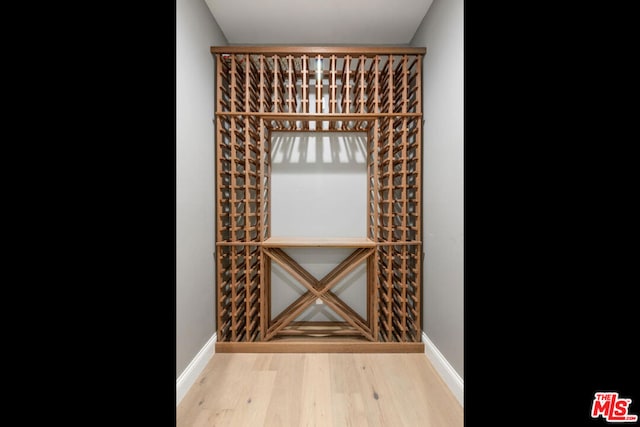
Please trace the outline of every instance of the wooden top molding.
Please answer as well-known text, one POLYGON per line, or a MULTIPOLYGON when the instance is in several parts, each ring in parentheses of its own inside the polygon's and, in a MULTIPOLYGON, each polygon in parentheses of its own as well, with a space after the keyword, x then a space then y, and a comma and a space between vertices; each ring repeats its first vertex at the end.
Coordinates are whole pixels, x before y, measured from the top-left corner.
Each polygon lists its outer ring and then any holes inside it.
POLYGON ((375 247, 376 243, 367 238, 343 237, 331 237, 327 238, 323 237, 271 237, 262 242, 262 247, 274 247, 278 248, 285 247, 343 247, 358 248, 375 247))
POLYGON ((414 113, 408 113, 396 112, 390 113, 386 112, 374 113, 310 113, 264 112, 242 111, 231 112, 223 111, 216 111, 215 115, 224 116, 243 116, 250 115, 266 119, 284 120, 333 121, 366 120, 373 120, 385 117, 397 118, 398 117, 420 117, 424 114, 420 112, 414 113))
POLYGON ((264 45, 262 46, 211 46, 210 50, 212 54, 307 54, 311 55, 324 54, 328 55, 332 54, 341 55, 362 55, 369 56, 394 54, 392 55, 422 55, 426 54, 426 47, 390 46, 287 46, 272 46, 264 45))

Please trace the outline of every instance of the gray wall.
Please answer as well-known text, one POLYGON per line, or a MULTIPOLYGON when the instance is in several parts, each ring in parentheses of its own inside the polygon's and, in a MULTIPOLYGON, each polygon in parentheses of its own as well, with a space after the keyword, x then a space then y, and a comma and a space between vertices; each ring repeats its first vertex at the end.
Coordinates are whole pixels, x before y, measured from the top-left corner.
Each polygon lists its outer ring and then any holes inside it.
POLYGON ((463 217, 463 82, 463 0, 434 0, 410 45, 427 47, 423 65, 424 111, 424 171, 423 176, 424 224, 423 235, 425 251, 423 297, 423 330, 460 376, 464 379, 463 330, 463 246, 464 242, 463 217))
POLYGON ((176 5, 176 270, 176 379, 180 375, 215 332, 215 267, 213 255, 215 239, 214 230, 215 221, 214 212, 215 189, 214 182, 215 153, 214 126, 214 58, 208 49, 213 45, 226 45, 227 41, 211 14, 204 0, 177 0, 176 5))

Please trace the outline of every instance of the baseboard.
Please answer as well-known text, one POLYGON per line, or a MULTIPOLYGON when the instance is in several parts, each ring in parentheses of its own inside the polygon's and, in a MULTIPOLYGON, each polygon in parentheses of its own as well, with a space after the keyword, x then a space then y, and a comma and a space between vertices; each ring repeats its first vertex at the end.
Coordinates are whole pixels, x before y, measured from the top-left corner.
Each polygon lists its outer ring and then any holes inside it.
POLYGON ((425 354, 448 387, 452 392, 463 408, 464 406, 463 402, 464 390, 464 385, 463 380, 427 336, 423 330, 422 335, 422 340, 425 345, 425 354))
POLYGON ((204 369, 215 352, 215 344, 217 340, 217 333, 214 333, 212 337, 209 340, 197 354, 187 367, 176 380, 176 407, 178 405, 204 369))

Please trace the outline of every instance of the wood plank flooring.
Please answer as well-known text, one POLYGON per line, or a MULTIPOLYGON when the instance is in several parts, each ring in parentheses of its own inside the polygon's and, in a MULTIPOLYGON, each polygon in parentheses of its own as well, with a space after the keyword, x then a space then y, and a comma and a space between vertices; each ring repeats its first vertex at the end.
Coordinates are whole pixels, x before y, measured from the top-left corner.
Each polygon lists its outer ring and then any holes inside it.
POLYGON ((463 409, 438 375, 424 354, 298 353, 216 353, 177 408, 177 427, 227 426, 275 426, 280 427, 329 426, 463 427, 463 409))

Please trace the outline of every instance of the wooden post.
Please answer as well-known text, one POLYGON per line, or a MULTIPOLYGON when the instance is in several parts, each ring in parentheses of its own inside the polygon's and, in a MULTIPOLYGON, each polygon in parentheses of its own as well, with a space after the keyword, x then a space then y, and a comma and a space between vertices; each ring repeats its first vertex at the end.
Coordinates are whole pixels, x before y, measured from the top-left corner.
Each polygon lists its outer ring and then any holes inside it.
MULTIPOLYGON (((315 110, 316 114, 323 114, 323 75, 322 63, 323 59, 322 55, 316 55, 316 64, 314 64, 315 73, 316 89, 316 93, 315 110)), ((322 131, 322 122, 316 120, 315 131, 322 131)))
MULTIPOLYGON (((309 104, 310 100, 309 87, 309 74, 308 55, 301 55, 301 96, 300 100, 301 104, 301 113, 305 114, 309 113, 309 104)), ((309 128, 308 121, 304 120, 302 122, 302 130, 307 131, 309 128)))
MULTIPOLYGON (((337 68, 337 55, 330 55, 330 65, 329 74, 330 78, 329 82, 330 86, 329 97, 329 114, 337 114, 337 68)), ((329 122, 329 130, 336 130, 336 124, 333 120, 329 122)))

